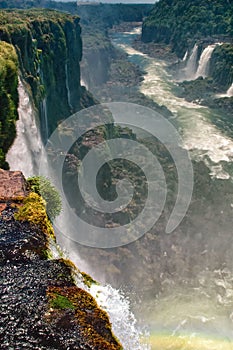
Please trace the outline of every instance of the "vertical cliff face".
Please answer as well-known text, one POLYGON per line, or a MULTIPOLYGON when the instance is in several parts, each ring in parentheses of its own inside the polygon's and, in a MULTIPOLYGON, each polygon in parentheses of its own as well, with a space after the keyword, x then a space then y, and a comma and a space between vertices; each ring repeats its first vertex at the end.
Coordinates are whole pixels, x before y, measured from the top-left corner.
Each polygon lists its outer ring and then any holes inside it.
MULTIPOLYGON (((2 11, 0 21, 0 39, 12 44, 15 48, 18 54, 20 69, 23 77, 30 86, 35 104, 40 114, 40 119, 48 119, 48 135, 55 128, 60 120, 64 119, 72 113, 80 108, 80 69, 79 64, 82 54, 81 29, 79 23, 79 17, 60 13, 50 10, 37 10, 17 11, 2 11)), ((44 139, 47 136, 44 131, 44 139)))
POLYGON ((5 160, 5 155, 7 151, 11 145, 15 137, 16 133, 15 124, 17 117, 17 109, 18 99, 17 88, 18 66, 18 61, 17 56, 15 50, 13 46, 5 42, 0 42, 0 168, 8 168, 8 165, 5 160))

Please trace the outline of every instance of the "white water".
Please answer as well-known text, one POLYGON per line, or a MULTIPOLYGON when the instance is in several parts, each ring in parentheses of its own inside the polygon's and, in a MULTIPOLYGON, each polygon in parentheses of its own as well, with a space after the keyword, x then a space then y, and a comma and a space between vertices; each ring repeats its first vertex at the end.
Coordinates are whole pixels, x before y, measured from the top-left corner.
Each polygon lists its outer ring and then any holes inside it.
MULTIPOLYGON (((43 144, 36 121, 36 114, 26 87, 20 79, 18 88, 19 96, 19 106, 18 110, 19 116, 19 120, 17 123, 17 136, 13 145, 9 151, 7 157, 11 170, 21 170, 26 177, 38 174, 38 168, 41 156, 45 157, 43 144)), ((108 312, 114 335, 120 340, 124 350, 149 350, 150 347, 145 344, 142 344, 140 339, 142 334, 137 328, 136 324, 136 320, 133 314, 130 310, 130 305, 129 300, 125 298, 121 292, 113 288, 109 285, 92 285, 90 289, 82 283, 80 285, 80 277, 76 282, 82 288, 88 291, 96 300, 99 306, 108 312)), ((49 246, 53 259, 58 259, 66 256, 71 258, 77 266, 89 272, 89 265, 79 257, 77 250, 74 252, 71 241, 65 242, 65 237, 59 237, 59 234, 57 233, 58 242, 60 239, 61 250, 57 244, 51 241, 49 246), (65 252, 66 248, 68 252, 65 252)), ((47 119, 46 106, 46 99, 42 104, 44 112, 44 122, 46 123, 47 119)), ((47 176, 50 173, 48 168, 47 176)))
POLYGON ((187 80, 191 80, 195 79, 195 77, 197 66, 197 62, 198 46, 196 43, 193 48, 190 56, 187 62, 187 64, 185 70, 185 79, 187 80))
POLYGON ((88 91, 88 85, 82 77, 80 82, 81 86, 87 87, 86 88, 88 91))
POLYGON ((77 266, 79 270, 73 270, 73 276, 77 286, 85 290, 93 296, 101 309, 106 311, 109 317, 112 327, 113 332, 122 345, 124 350, 150 350, 150 346, 146 342, 142 342, 142 336, 145 340, 146 332, 140 332, 137 325, 137 321, 134 315, 130 310, 130 301, 125 297, 123 293, 107 284, 102 285, 93 283, 89 286, 86 285, 80 272, 80 270, 90 274, 93 279, 93 275, 87 262, 80 258, 79 256, 69 240, 65 243, 66 238, 62 236, 62 246, 65 244, 67 249, 61 250, 60 246, 51 240, 49 247, 51 253, 52 259, 58 259, 62 257, 65 259, 70 259, 77 266))
POLYGON ((188 49, 185 53, 184 57, 183 57, 182 61, 185 62, 188 56, 188 49))
MULTIPOLYGON (((143 306, 143 311, 139 310, 139 314, 142 312, 151 328, 151 338, 153 350, 229 350, 233 350, 233 271, 225 268, 214 269, 210 271, 203 265, 203 271, 196 277, 195 281, 184 278, 181 284, 182 271, 171 272, 171 276, 164 280, 161 272, 162 290, 148 305, 145 299, 143 306), (177 283, 175 273, 179 276, 177 283)), ((155 59, 132 48, 131 43, 138 31, 133 31, 129 33, 114 33, 112 39, 116 46, 124 50, 129 56, 129 60, 137 64, 145 71, 144 80, 141 84, 140 91, 160 104, 167 106, 173 113, 183 138, 183 146, 189 150, 192 158, 206 161, 212 170, 212 175, 219 178, 226 179, 233 175, 223 170, 223 164, 233 162, 233 141, 211 123, 212 111, 207 108, 188 102, 181 98, 176 97, 173 91, 176 84, 166 70, 166 63, 155 59)), ((210 236, 219 235, 219 249, 221 245, 221 239, 225 240, 224 229, 220 232, 211 232, 210 236)), ((194 64, 197 48, 195 47, 192 54, 192 59, 189 63, 190 71, 194 72, 194 64)), ((229 250, 224 255, 231 254, 232 242, 227 236, 226 240, 229 244, 229 250)), ((194 256, 190 249, 194 266, 198 265, 198 256, 194 256)), ((208 227, 203 227, 203 232, 208 232, 208 227)), ((203 220, 201 216, 195 220, 203 220)), ((204 250, 199 254, 206 254, 204 250)), ((211 241, 209 246, 211 250, 211 241)))
POLYGON ((217 44, 212 44, 214 45, 210 45, 205 48, 202 53, 199 60, 197 72, 196 71, 195 78, 202 76, 203 77, 209 76, 208 75, 209 64, 211 57, 211 56, 217 44))
POLYGON ((71 111, 73 110, 73 108, 71 102, 71 96, 69 84, 68 71, 68 66, 66 62, 65 66, 66 82, 67 95, 68 103, 69 106, 71 111))
MULTIPOLYGON (((183 140, 183 147, 190 151, 191 157, 198 160, 203 159, 211 169, 213 176, 225 179, 230 176, 227 172, 223 170, 221 162, 229 162, 233 161, 233 140, 226 136, 215 126, 211 123, 212 113, 208 108, 187 101, 174 95, 172 89, 176 87, 176 83, 173 80, 172 76, 167 73, 166 68, 166 62, 152 58, 132 48, 131 41, 138 32, 134 30, 130 33, 118 34, 113 37, 113 42, 127 53, 131 61, 139 65, 146 73, 140 88, 141 92, 152 99, 159 104, 167 107, 174 115, 180 126, 180 130, 183 140)), ((194 71, 194 63, 197 52, 197 44, 193 49, 191 62, 188 63, 190 70, 194 71)))
POLYGON ((226 95, 229 97, 232 97, 233 95, 233 82, 232 84, 227 91, 226 95))
POLYGON ((18 91, 19 97, 19 105, 18 109, 19 119, 17 122, 17 136, 13 144, 8 153, 6 158, 10 166, 10 170, 20 170, 24 173, 25 177, 29 177, 38 173, 39 160, 41 155, 43 151, 43 145, 40 134, 36 119, 36 113, 32 103, 28 92, 25 85, 20 78, 19 81, 18 91))
POLYGON ((45 142, 47 141, 49 136, 48 123, 47 105, 47 101, 46 97, 42 100, 41 104, 41 108, 42 122, 42 134, 44 138, 45 142))

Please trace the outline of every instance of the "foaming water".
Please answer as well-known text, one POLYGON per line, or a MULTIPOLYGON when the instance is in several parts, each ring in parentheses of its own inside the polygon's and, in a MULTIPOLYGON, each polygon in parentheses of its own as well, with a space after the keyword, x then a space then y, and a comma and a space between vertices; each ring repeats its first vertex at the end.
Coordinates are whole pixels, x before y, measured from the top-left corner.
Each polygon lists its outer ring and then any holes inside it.
POLYGON ((233 276, 229 270, 225 269, 221 270, 216 270, 212 272, 206 271, 202 272, 197 278, 198 283, 194 286, 172 285, 172 292, 168 290, 148 307, 149 311, 147 316, 150 321, 151 332, 151 341, 152 349, 156 350, 161 348, 177 350, 184 349, 196 349, 217 350, 233 349, 233 315, 232 311, 233 303, 233 276))
POLYGON ((193 48, 190 56, 187 62, 187 64, 185 68, 185 76, 186 80, 191 80, 195 78, 196 71, 197 67, 197 60, 198 50, 198 46, 196 43, 193 48))
POLYGON ((227 95, 228 97, 232 97, 233 95, 233 82, 227 91, 227 95))
POLYGON ((198 68, 196 73, 195 76, 196 78, 200 76, 205 77, 209 74, 208 73, 209 63, 213 52, 217 44, 212 44, 214 45, 210 45, 205 48, 202 53, 198 64, 198 68))
MULTIPOLYGON (((150 331, 150 342, 152 350, 233 350, 233 272, 223 267, 210 271, 206 266, 200 267, 199 257, 191 249, 187 253, 195 266, 197 266, 200 272, 190 279, 178 269, 170 274, 162 270, 160 275, 161 291, 153 298, 143 300, 143 305, 136 307, 138 314, 143 314, 150 331)), ((178 127, 183 139, 183 147, 189 150, 192 159, 204 160, 210 169, 213 177, 228 179, 232 174, 224 169, 224 165, 230 164, 233 160, 233 141, 211 123, 213 112, 208 108, 187 101, 174 95, 173 91, 177 87, 172 77, 166 70, 166 62, 152 58, 134 49, 131 45, 135 32, 130 33, 117 33, 113 35, 113 43, 128 53, 130 61, 137 64, 145 71, 144 80, 141 84, 140 91, 151 98, 160 105, 164 105, 173 112, 175 122, 178 127)), ((209 236, 218 240, 219 255, 221 255, 221 240, 225 239, 229 247, 229 251, 224 252, 222 267, 227 259, 232 243, 231 238, 224 234, 224 226, 222 230, 214 227, 209 236)), ((211 240, 209 247, 199 254, 211 254, 211 240)), ((208 232, 208 227, 203 227, 203 235, 208 232)), ((202 222, 202 216, 195 218, 202 222)), ((205 262, 211 266, 212 262, 205 262)), ((230 217, 225 219, 230 221, 230 217)), ((213 258, 215 253, 213 249, 213 258)))
POLYGON ((105 310, 108 314, 111 322, 113 331, 116 336, 120 341, 123 346, 123 350, 149 350, 151 346, 144 344, 142 340, 143 334, 138 330, 137 325, 136 318, 130 310, 130 303, 128 299, 122 294, 117 290, 113 288, 109 285, 101 286, 95 285, 93 284, 89 290, 92 295, 97 301, 100 307, 105 310))
POLYGON ((21 170, 24 174, 26 178, 33 175, 38 174, 39 160, 44 150, 42 141, 36 119, 36 113, 29 95, 24 84, 20 78, 19 80, 18 90, 19 98, 19 105, 18 109, 19 119, 16 124, 17 132, 17 136, 12 146, 8 152, 6 158, 10 166, 10 170, 21 170))
MULTIPOLYGON (((172 90, 177 87, 171 75, 166 70, 166 62, 152 58, 132 48, 131 44, 136 35, 135 31, 124 33, 118 33, 113 35, 113 40, 114 44, 121 48, 129 55, 129 59, 140 66, 146 73, 144 76, 144 81, 141 83, 140 90, 144 95, 148 96, 160 105, 165 105, 174 115, 178 123, 183 140, 183 147, 190 151, 191 156, 197 160, 204 159, 206 163, 210 168, 214 177, 221 178, 226 178, 230 176, 226 171, 219 171, 219 167, 215 174, 216 165, 220 162, 231 162, 233 159, 233 141, 225 135, 215 126, 211 122, 211 118, 213 117, 213 113, 209 108, 201 106, 197 104, 188 102, 185 99, 175 96, 172 90)), ((197 48, 193 48, 193 56, 196 54, 197 48)), ((212 45, 208 50, 209 55, 213 49, 212 45)), ((216 118, 218 117, 215 112, 216 118)))
MULTIPOLYGON (((140 330, 135 317, 131 310, 129 299, 120 291, 107 284, 102 285, 94 281, 90 284, 86 285, 80 270, 74 270, 73 275, 76 285, 90 293, 95 299, 100 308, 106 311, 109 317, 112 326, 112 330, 114 334, 119 340, 122 345, 124 350, 150 350, 151 348, 147 335, 140 330)), ((67 250, 61 250, 59 245, 58 245, 52 240, 50 240, 49 248, 52 259, 67 258, 72 260, 79 269, 84 270, 85 273, 90 271, 90 267, 88 266, 87 262, 80 258, 76 251, 69 246, 67 250)), ((64 243, 64 237, 63 239, 63 245, 64 243)))

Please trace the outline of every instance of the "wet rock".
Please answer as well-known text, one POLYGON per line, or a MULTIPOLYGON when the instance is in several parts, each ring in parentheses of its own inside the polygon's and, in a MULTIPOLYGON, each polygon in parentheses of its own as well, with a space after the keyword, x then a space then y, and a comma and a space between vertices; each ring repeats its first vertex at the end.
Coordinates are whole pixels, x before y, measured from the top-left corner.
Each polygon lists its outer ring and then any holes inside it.
POLYGON ((0 219, 0 267, 1 281, 0 292, 1 304, 0 323, 1 349, 53 350, 57 349, 64 350, 72 349, 89 350, 118 350, 123 349, 112 333, 111 326, 107 313, 99 308, 94 298, 86 291, 76 286, 73 276, 73 265, 69 261, 62 259, 47 259, 51 237, 34 224, 24 221, 17 221, 14 214, 17 210, 13 199, 18 199, 26 196, 26 185, 23 175, 19 172, 7 172, 1 171, 1 184, 0 191, 3 204, 0 219))
POLYGON ((7 171, 0 169, 0 200, 3 201, 16 200, 25 198, 27 194, 26 185, 26 181, 23 175, 20 171, 7 171))

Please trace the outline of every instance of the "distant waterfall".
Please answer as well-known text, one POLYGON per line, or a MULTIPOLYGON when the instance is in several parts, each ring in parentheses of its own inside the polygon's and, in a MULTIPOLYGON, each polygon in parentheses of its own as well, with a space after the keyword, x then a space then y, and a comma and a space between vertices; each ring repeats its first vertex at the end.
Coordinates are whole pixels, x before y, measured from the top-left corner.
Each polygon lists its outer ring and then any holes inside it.
POLYGON ((233 82, 227 91, 227 97, 232 97, 233 95, 233 82))
POLYGON ((49 137, 48 119, 47 110, 47 102, 46 97, 42 100, 41 105, 41 114, 42 126, 41 130, 44 141, 44 142, 48 142, 47 141, 49 137))
POLYGON ((193 48, 190 56, 187 62, 187 64, 185 70, 185 77, 187 80, 191 80, 195 78, 195 75, 197 66, 197 62, 198 46, 196 43, 193 48))
POLYGON ((38 173, 39 160, 41 155, 43 151, 43 145, 39 129, 36 122, 36 114, 32 103, 29 95, 24 84, 20 78, 19 80, 18 90, 19 98, 19 105, 18 109, 19 119, 17 122, 17 136, 12 146, 8 152, 6 158, 10 166, 10 170, 21 170, 26 177, 34 175, 38 173))
POLYGON ((66 62, 65 67, 66 80, 66 84, 67 94, 68 104, 72 112, 73 109, 71 101, 71 95, 69 85, 68 69, 68 66, 66 62))
POLYGON ((87 91, 89 89, 88 86, 88 85, 82 77, 80 82, 81 86, 82 86, 86 87, 87 91))
POLYGON ((197 72, 196 71, 195 78, 201 77, 199 76, 206 77, 208 74, 209 64, 211 56, 217 44, 212 44, 214 45, 208 45, 203 51, 200 57, 200 60, 199 60, 197 72))
POLYGON ((184 57, 183 57, 182 61, 185 62, 188 56, 188 49, 185 53, 184 57))

